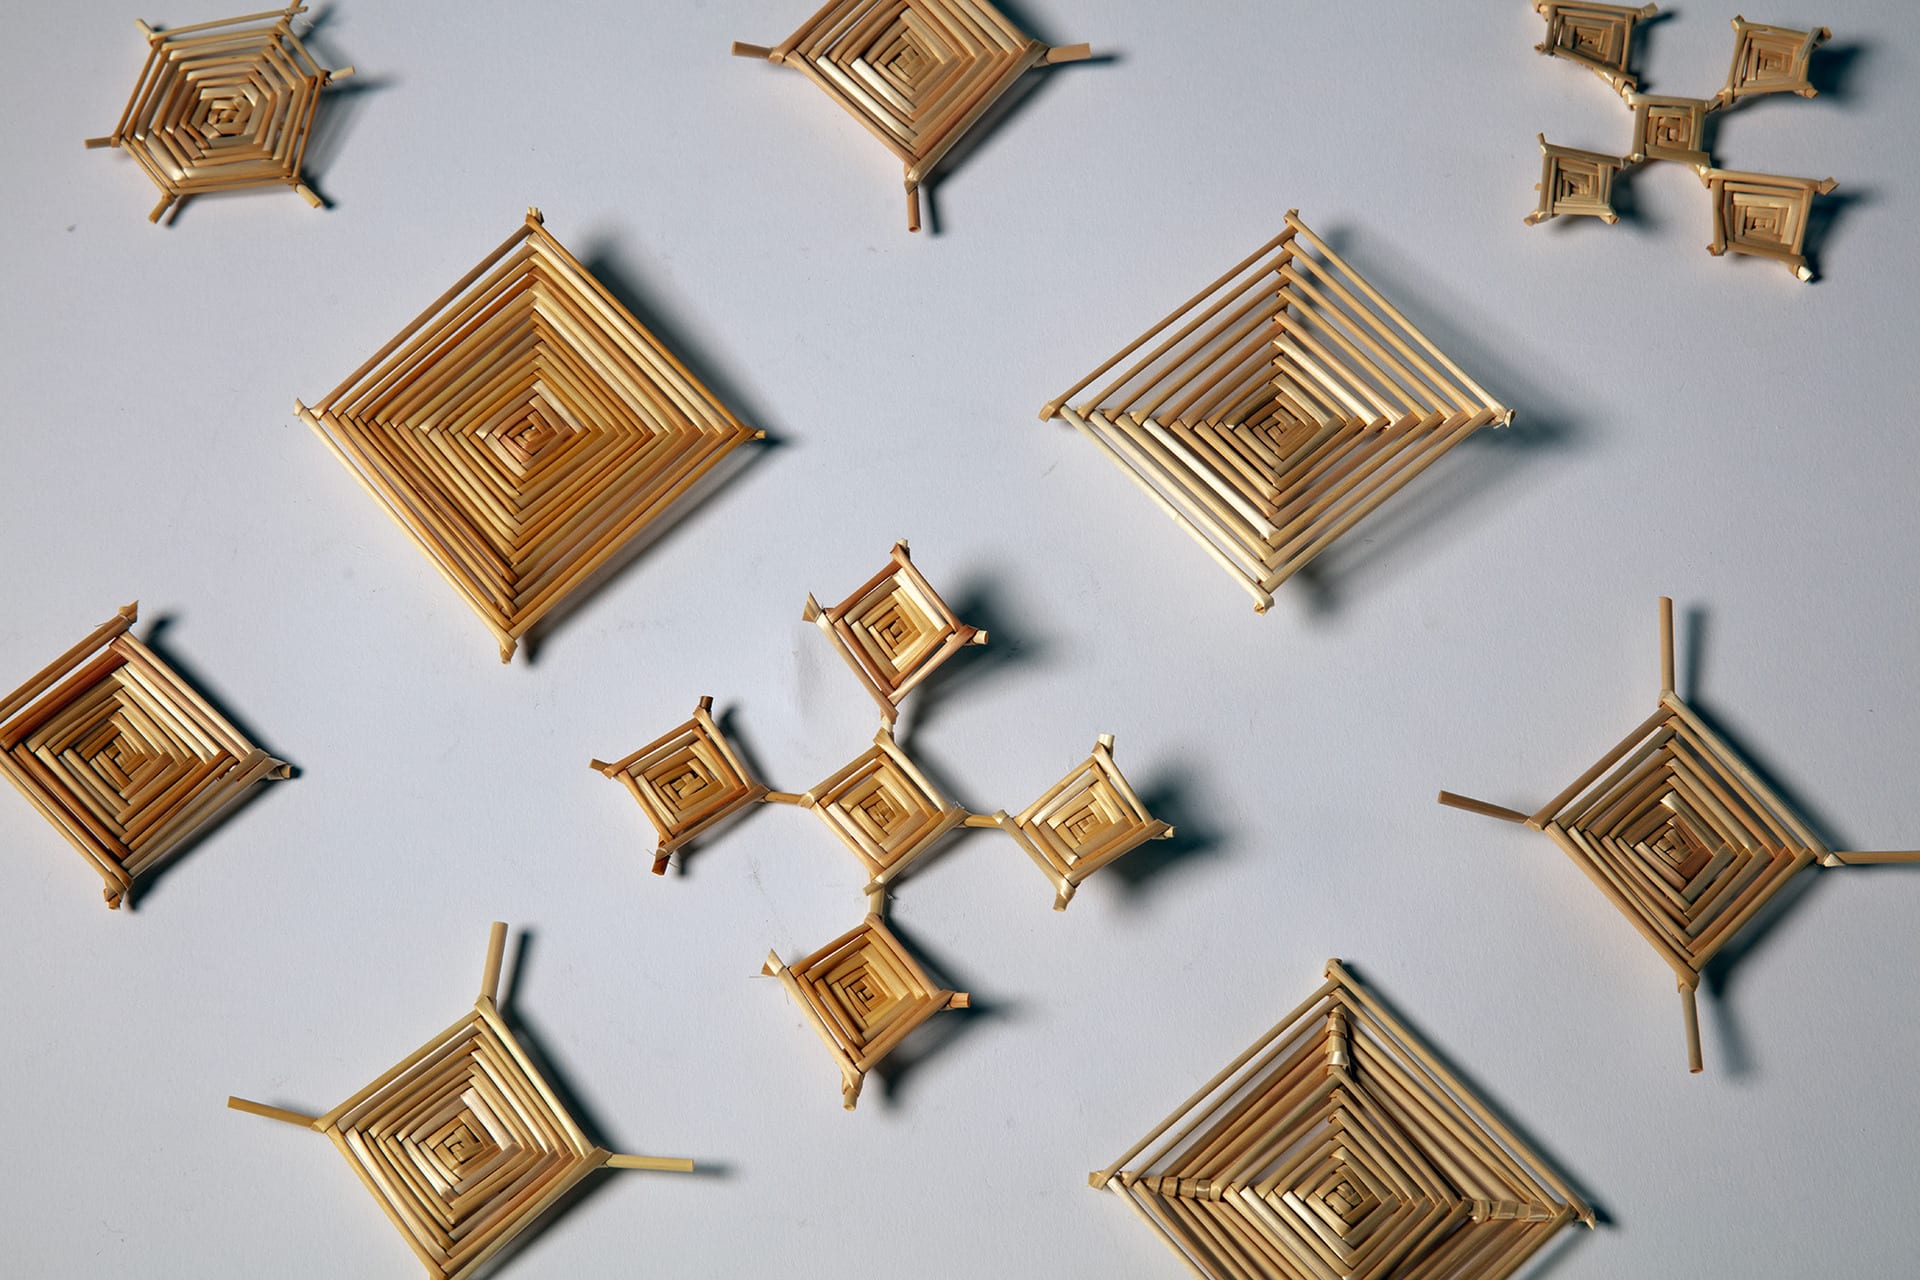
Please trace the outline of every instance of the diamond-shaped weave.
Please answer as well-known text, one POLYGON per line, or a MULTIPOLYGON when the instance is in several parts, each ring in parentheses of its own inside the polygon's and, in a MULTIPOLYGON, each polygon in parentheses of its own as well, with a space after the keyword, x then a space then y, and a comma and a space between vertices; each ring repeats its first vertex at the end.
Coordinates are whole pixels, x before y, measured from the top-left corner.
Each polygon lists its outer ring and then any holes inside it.
POLYGON ((788 39, 772 49, 736 44, 735 53, 762 56, 799 70, 876 137, 903 163, 909 200, 909 229, 919 230, 918 188, 946 155, 1027 70, 1043 62, 1086 57, 1084 46, 1055 50, 1025 34, 989 0, 831 0, 788 39))
POLYGON ((1091 1183, 1118 1195, 1197 1274, 1217 1280, 1485 1280, 1512 1275, 1568 1222, 1591 1219, 1591 1211, 1414 1036, 1334 960, 1323 987, 1091 1183))
POLYGON ((1509 423, 1513 414, 1471 380, 1290 212, 1284 232, 1050 404, 1040 416, 1063 418, 1081 431, 1248 590, 1262 613, 1272 604, 1272 591, 1447 452, 1482 427, 1509 423))
POLYGON ((653 872, 664 875, 670 854, 740 810, 766 797, 767 789, 753 779, 711 714, 712 698, 702 697, 691 720, 611 765, 595 760, 591 767, 625 784, 659 834, 653 872))
POLYGON ((321 1119, 321 1130, 330 1137, 431 1272, 451 1278, 467 1274, 606 1158, 576 1127, 492 1009, 483 1008, 462 1019, 409 1058, 397 1075, 360 1093, 321 1119))
POLYGON ((762 972, 779 979, 829 1049, 841 1071, 845 1109, 854 1109, 867 1071, 887 1055, 919 1024, 943 1009, 967 1006, 967 995, 940 989, 913 959, 877 914, 869 914, 859 926, 789 967, 772 951, 762 972))
POLYGON ((1021 813, 1003 823, 1057 889, 1056 910, 1064 910, 1082 881, 1103 867, 1147 841, 1173 836, 1173 827, 1152 817, 1113 760, 1111 735, 1099 738, 1090 757, 1021 813))
POLYGON ((1531 819, 1555 840, 1691 987, 1708 960, 1799 870, 1829 852, 1791 810, 1674 692, 1662 693, 1659 709, 1578 783, 1531 819))
POLYGON ((618 553, 735 446, 760 435, 740 423, 545 230, 536 211, 516 233, 362 368, 311 409, 299 405, 299 413, 426 554, 493 632, 505 662, 529 629, 618 553))
POLYGON ((886 724, 894 723, 901 700, 962 646, 987 643, 987 633, 961 623, 930 583, 912 563, 908 543, 896 543, 889 564, 837 605, 823 609, 809 594, 803 617, 818 625, 879 707, 886 724))
POLYGON ((869 892, 893 879, 969 817, 966 809, 946 799, 895 743, 890 731, 882 727, 869 750, 805 794, 803 800, 857 857, 871 878, 869 892))
POLYGON ((104 879, 108 905, 121 906, 135 878, 212 823, 261 779, 287 777, 287 766, 250 742, 151 650, 127 632, 138 615, 132 604, 0 704, 0 769, 104 879))
POLYGON ((435 1280, 461 1280, 474 1274, 586 1175, 601 1168, 691 1172, 692 1160, 612 1154, 588 1139, 502 1018, 496 1003, 507 929, 497 922, 492 928, 481 993, 471 1011, 333 1110, 319 1117, 232 1097, 228 1107, 319 1132, 330 1139, 435 1280))

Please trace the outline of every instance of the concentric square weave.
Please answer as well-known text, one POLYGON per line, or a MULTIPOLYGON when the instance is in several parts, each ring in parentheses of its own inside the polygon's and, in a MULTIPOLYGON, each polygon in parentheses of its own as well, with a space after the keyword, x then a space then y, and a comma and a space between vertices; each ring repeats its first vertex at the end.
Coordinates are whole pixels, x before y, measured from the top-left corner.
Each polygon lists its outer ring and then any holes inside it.
POLYGON ((693 719, 611 765, 594 759, 590 766, 626 785, 659 834, 653 867, 654 874, 664 874, 671 854, 741 809, 766 797, 767 788, 755 781, 711 715, 712 697, 701 697, 693 719))
POLYGON ((1326 981, 1317 991, 1091 1183, 1120 1197, 1196 1276, 1212 1280, 1490 1280, 1511 1276, 1569 1223, 1595 1221, 1591 1210, 1418 1039, 1339 964, 1329 961, 1326 981))
POLYGON ((461 1280, 474 1274, 590 1172, 603 1168, 690 1172, 694 1163, 687 1159, 616 1155, 590 1142, 501 1016, 496 1004, 507 926, 492 926, 480 995, 471 1011, 333 1110, 318 1117, 232 1097, 228 1107, 319 1132, 330 1139, 434 1280, 461 1280))
POLYGON ((1089 56, 1086 46, 1052 48, 1024 34, 988 0, 831 0, 787 40, 774 48, 735 43, 735 55, 761 57, 798 69, 902 161, 909 202, 909 230, 920 230, 919 187, 944 157, 1026 71, 1042 63, 1069 61, 1089 56))
POLYGON ((1702 174, 1711 198, 1714 237, 1709 251, 1718 255, 1729 251, 1779 260, 1804 281, 1813 277, 1803 252, 1814 198, 1837 189, 1833 179, 1818 180, 1711 169, 1702 174))
POLYGON ((1101 735, 1090 758, 1023 811, 1003 824, 1056 887, 1055 910, 1065 910, 1081 882, 1103 867, 1150 840, 1172 837, 1175 829, 1151 816, 1112 758, 1114 737, 1101 735))
POLYGON ((968 1007, 968 995, 942 990, 926 974, 877 914, 869 914, 860 925, 789 968, 771 951, 762 974, 778 977, 828 1048, 841 1070, 844 1108, 855 1109, 865 1075, 916 1027, 942 1009, 968 1007))
POLYGON ((127 898, 135 878, 217 820, 260 780, 289 777, 289 767, 253 744, 153 652, 128 632, 137 618, 137 605, 130 605, 0 703, 0 769, 103 878, 107 905, 118 908, 127 898))
POLYGON ((1724 106, 1746 97, 1787 91, 1809 99, 1817 94, 1808 76, 1813 52, 1832 37, 1828 28, 1804 30, 1748 22, 1738 16, 1732 21, 1737 40, 1727 83, 1717 96, 1724 106))
POLYGON ((548 232, 534 209, 523 226, 382 350, 313 408, 296 405, 299 413, 484 621, 507 662, 527 632, 613 558, 731 450, 764 434, 745 427, 548 232))
POLYGON ((1632 89, 1637 82, 1630 71, 1635 25, 1659 13, 1656 4, 1635 7, 1556 0, 1535 0, 1534 9, 1544 17, 1547 25, 1546 39, 1537 48, 1539 52, 1575 61, 1589 68, 1619 89, 1632 89))
POLYGON ((1042 419, 1062 418, 1081 431, 1253 595, 1259 613, 1271 607, 1273 590, 1463 440, 1485 426, 1509 424, 1513 416, 1423 336, 1380 294, 1289 212, 1285 231, 1041 410, 1042 419))
POLYGON ((873 748, 800 797, 802 805, 812 809, 858 859, 871 878, 866 891, 870 893, 888 883, 970 817, 966 809, 946 799, 896 744, 890 731, 883 727, 875 737, 873 748))
POLYGON ((1706 966, 1796 874, 1816 861, 1823 865, 1920 862, 1920 851, 1837 852, 1829 850, 1783 798, 1676 693, 1672 600, 1660 599, 1661 690, 1655 712, 1560 794, 1532 814, 1442 791, 1439 803, 1545 831, 1671 967, 1681 995, 1690 1071, 1704 1070, 1695 994, 1706 966))
POLYGON ((937 592, 911 561, 909 545, 903 540, 892 549, 889 564, 838 605, 823 609, 809 593, 803 617, 819 626, 879 706, 885 723, 892 724, 906 695, 963 646, 987 644, 988 633, 961 623, 937 592))

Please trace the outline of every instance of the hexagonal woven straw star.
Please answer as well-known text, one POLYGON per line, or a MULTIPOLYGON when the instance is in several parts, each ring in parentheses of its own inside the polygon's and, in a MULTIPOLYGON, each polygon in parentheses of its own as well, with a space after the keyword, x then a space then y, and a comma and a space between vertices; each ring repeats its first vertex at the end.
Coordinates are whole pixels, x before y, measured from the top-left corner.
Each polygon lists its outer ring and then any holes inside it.
POLYGON ((1513 416, 1414 328, 1391 304, 1289 212, 1283 232, 1041 410, 1041 419, 1063 418, 1088 438, 1253 596, 1259 613, 1271 607, 1273 590, 1451 449, 1484 426, 1509 424, 1513 416))
POLYGON ((86 147, 119 147, 135 158, 163 195, 149 217, 154 222, 192 195, 261 186, 287 185, 317 208, 323 201, 302 181, 301 166, 319 93, 329 83, 353 74, 353 68, 323 69, 291 30, 292 19, 307 9, 297 2, 288 8, 156 32, 141 22, 151 50, 127 107, 110 135, 86 140, 86 147))
POLYGON ((745 807, 764 799, 768 789, 754 780, 711 715, 712 697, 701 697, 693 719, 615 763, 592 761, 590 766, 626 785, 660 836, 652 869, 655 874, 664 874, 671 854, 745 807))
POLYGON ((428 557, 495 636, 503 663, 510 660, 521 638, 659 517, 732 449, 764 434, 744 426, 546 230, 534 209, 523 226, 317 405, 296 410, 428 557))
POLYGON ((137 619, 137 605, 129 605, 0 703, 0 770, 87 861, 105 883, 105 902, 116 909, 126 900, 135 878, 208 827, 246 796, 256 781, 288 777, 289 767, 249 741, 160 658, 128 632, 137 619))
POLYGON ((911 563, 909 546, 903 539, 893 548, 889 565, 836 606, 823 609, 809 593, 802 617, 817 624, 880 707, 885 724, 893 724, 905 696, 964 645, 986 645, 989 633, 961 623, 922 574, 911 563))
POLYGON ((1681 993, 1690 1071, 1703 1070, 1695 993, 1705 967, 1798 872, 1810 865, 1920 861, 1917 852, 1836 853, 1826 847, 1797 814, 1675 691, 1671 599, 1661 599, 1662 688, 1655 711, 1564 791, 1532 815, 1442 791, 1440 803, 1526 825, 1549 835, 1673 970, 1681 993))
POLYGON ((843 1104, 848 1111, 855 1108, 867 1073, 921 1023, 944 1009, 969 1007, 969 996, 937 987, 877 914, 870 913, 860 925, 789 968, 772 950, 762 974, 778 978, 832 1054, 842 1074, 843 1104))
POLYGON ((491 931, 482 988, 474 1009, 338 1107, 319 1117, 229 1097, 230 1108, 318 1131, 331 1140, 422 1262, 429 1276, 449 1280, 472 1275, 585 1176, 601 1168, 690 1172, 692 1160, 615 1155, 590 1142, 528 1057, 495 1006, 507 926, 496 922, 491 931))
POLYGON ((1512 1275, 1570 1222, 1594 1223, 1592 1210, 1335 959, 1319 989, 1111 1166, 1090 1176, 1091 1185, 1117 1194, 1197 1278, 1220 1280, 1493 1280, 1512 1275))
POLYGON ((763 58, 798 69, 893 152, 905 168, 909 230, 920 230, 919 187, 947 154, 1024 73, 1035 66, 1084 59, 1091 53, 1086 44, 1052 48, 1024 34, 988 0, 828 0, 827 4, 787 40, 772 48, 735 42, 734 55, 763 58))

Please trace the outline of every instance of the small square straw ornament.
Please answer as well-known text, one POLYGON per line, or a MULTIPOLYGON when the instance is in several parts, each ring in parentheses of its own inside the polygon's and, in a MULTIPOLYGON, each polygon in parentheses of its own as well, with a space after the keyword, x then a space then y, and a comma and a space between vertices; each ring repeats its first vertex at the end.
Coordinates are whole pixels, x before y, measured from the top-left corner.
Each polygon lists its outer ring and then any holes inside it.
POLYGON ((116 909, 128 899, 135 878, 214 823, 247 795, 257 781, 290 777, 291 768, 251 742, 149 648, 129 633, 139 610, 131 603, 0 703, 0 770, 103 878, 107 905, 116 909))

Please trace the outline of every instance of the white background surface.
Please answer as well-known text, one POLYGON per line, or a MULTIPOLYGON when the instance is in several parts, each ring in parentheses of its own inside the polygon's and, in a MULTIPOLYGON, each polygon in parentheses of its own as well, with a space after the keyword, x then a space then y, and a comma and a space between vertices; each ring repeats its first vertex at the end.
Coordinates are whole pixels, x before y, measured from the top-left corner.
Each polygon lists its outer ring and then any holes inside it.
MULTIPOLYGON (((813 7, 789 0, 663 5, 338 4, 313 43, 362 73, 326 100, 310 171, 331 212, 281 193, 195 200, 169 230, 144 222, 155 194, 129 158, 79 146, 112 126, 142 57, 129 8, 95 2, 10 8, 0 92, 0 374, 0 686, 10 687, 135 596, 166 654, 298 769, 110 914, 90 873, 23 801, 1 794, 0 1269, 14 1276, 411 1276, 417 1264, 324 1140, 221 1110, 228 1092, 322 1111, 468 1007, 492 918, 528 930, 513 1013, 611 1147, 699 1158, 708 1176, 611 1175, 510 1264, 516 1276, 1174 1276, 1178 1265, 1086 1180, 1347 957, 1603 1208, 1609 1224, 1553 1250, 1535 1276, 1911 1275, 1920 871, 1818 872, 1702 1002, 1708 1074, 1686 1075, 1678 1002, 1664 965, 1543 837, 1434 806, 1441 785, 1531 808, 1650 711, 1657 687, 1655 596, 1681 602, 1682 684, 1840 849, 1920 845, 1915 391, 1914 42, 1906 4, 1842 0, 1748 16, 1836 30, 1819 100, 1769 99, 1723 120, 1721 164, 1841 180, 1813 287, 1766 261, 1709 258, 1705 193, 1677 166, 1634 177, 1635 220, 1526 228, 1540 132, 1570 145, 1623 150, 1631 117, 1596 78, 1531 52, 1542 26, 1525 4, 1182 4, 1020 0, 1037 35, 1114 55, 1032 77, 1022 104, 933 189, 939 234, 908 236, 896 165, 799 75, 724 56, 731 38, 775 43, 813 7), (530 203, 750 420, 780 440, 504 670, 485 631, 290 411, 333 385, 513 228, 530 203), (1277 228, 1292 206, 1520 416, 1512 431, 1476 436, 1255 617, 1244 594, 1088 446, 1036 409, 1277 228), (910 749, 972 808, 1021 807, 1112 731, 1122 765, 1183 834, 1096 877, 1065 916, 1009 841, 972 832, 902 885, 899 930, 983 1012, 945 1016, 850 1116, 821 1047, 759 965, 769 947, 802 955, 860 918, 857 867, 820 826, 792 809, 757 811, 658 881, 642 814, 585 761, 624 754, 714 695, 769 783, 803 790, 867 745, 873 709, 799 608, 862 582, 900 535, 964 616, 994 634, 908 707, 910 749)), ((1651 92, 1711 94, 1728 62, 1732 5, 1695 5, 1649 29, 1640 67, 1651 92)), ((140 15, 174 26, 221 15, 196 2, 140 15)))

